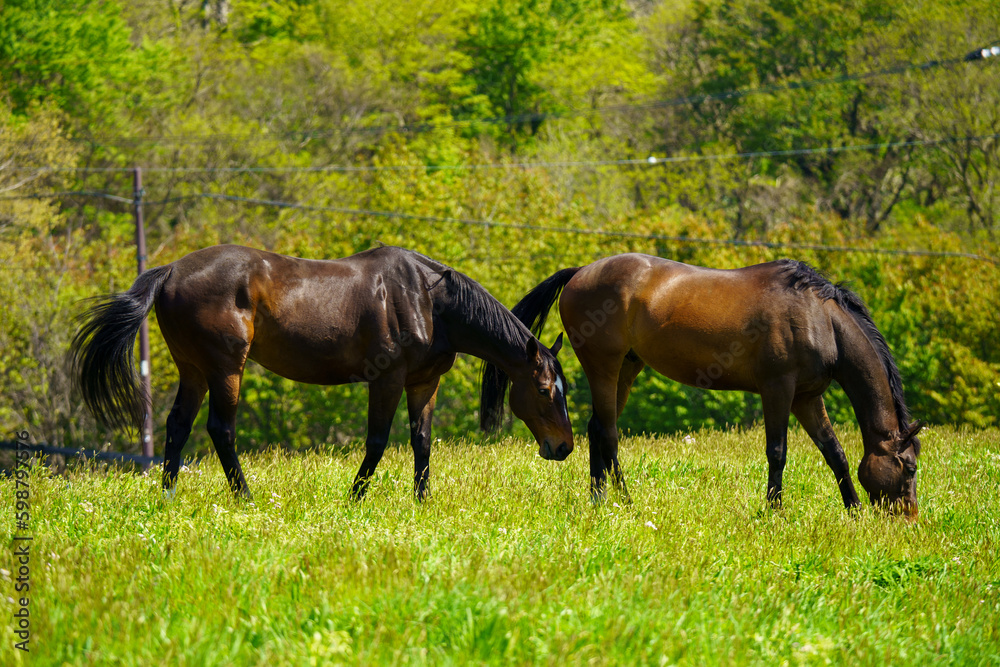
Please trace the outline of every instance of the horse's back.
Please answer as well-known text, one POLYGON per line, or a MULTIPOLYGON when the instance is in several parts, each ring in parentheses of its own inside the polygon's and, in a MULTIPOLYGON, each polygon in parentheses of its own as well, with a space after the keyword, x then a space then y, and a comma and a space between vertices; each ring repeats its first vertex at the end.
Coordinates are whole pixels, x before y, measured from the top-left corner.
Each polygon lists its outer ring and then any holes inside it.
POLYGON ((300 311, 312 316, 327 303, 337 302, 337 293, 364 283, 364 276, 371 273, 366 265, 373 263, 363 253, 342 259, 322 260, 299 258, 237 245, 217 245, 190 253, 172 263, 171 275, 164 288, 158 307, 176 311, 191 309, 216 312, 264 309, 274 315, 287 315, 293 317, 300 311))
POLYGON ((566 286, 563 298, 571 308, 587 303, 603 304, 607 298, 613 299, 630 314, 629 319, 647 317, 654 321, 668 324, 677 320, 689 322, 692 327, 711 322, 713 327, 725 326, 726 320, 747 318, 759 296, 774 288, 774 263, 764 264, 732 270, 706 268, 639 253, 629 253, 601 259, 581 269, 566 286))
POLYGON ((364 371, 363 360, 393 347, 401 329, 409 331, 412 342, 407 353, 416 354, 429 342, 430 303, 425 291, 413 287, 422 284, 423 272, 435 269, 416 262, 420 256, 400 248, 382 247, 334 260, 303 259, 240 246, 215 246, 191 253, 173 263, 172 273, 156 305, 161 330, 176 360, 203 368, 243 364, 248 357, 284 377, 303 382, 334 384, 350 381, 364 371))
POLYGON ((624 355, 630 349, 659 372, 683 383, 720 388, 755 390, 763 373, 797 372, 807 366, 806 375, 821 374, 835 361, 836 348, 827 304, 809 292, 789 289, 781 262, 773 262, 736 269, 712 269, 641 254, 626 254, 603 259, 583 268, 567 285, 559 307, 575 348, 584 354, 624 355), (602 330, 586 323, 606 318, 607 324, 602 330), (595 329, 589 337, 582 333, 595 329))

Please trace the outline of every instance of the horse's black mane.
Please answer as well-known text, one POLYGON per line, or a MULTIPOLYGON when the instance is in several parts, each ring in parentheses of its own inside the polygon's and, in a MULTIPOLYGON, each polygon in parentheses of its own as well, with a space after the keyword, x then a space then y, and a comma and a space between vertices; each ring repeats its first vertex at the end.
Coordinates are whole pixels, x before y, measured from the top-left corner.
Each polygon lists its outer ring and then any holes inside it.
MULTIPOLYGON (((524 349, 532 334, 526 326, 475 280, 452 268, 417 252, 392 246, 381 246, 365 252, 384 253, 401 253, 406 259, 419 265, 426 273, 427 289, 438 296, 435 300, 435 310, 444 308, 460 312, 471 324, 495 335, 501 344, 516 348, 524 349)), ((495 365, 484 361, 482 365, 480 418, 481 426, 486 430, 494 430, 502 420, 504 400, 510 381, 506 373, 495 365)), ((556 359, 558 372, 562 375, 561 367, 556 359)))
POLYGON ((461 312, 472 324, 481 327, 497 336, 504 345, 523 348, 531 336, 530 331, 503 305, 475 280, 452 268, 415 251, 404 250, 419 263, 431 270, 437 277, 433 278, 429 288, 437 288, 442 280, 447 298, 447 305, 461 312))
MULTIPOLYGON (((532 335, 528 328, 477 282, 465 275, 438 262, 417 253, 412 253, 418 261, 439 275, 445 283, 450 305, 459 309, 475 324, 497 335, 503 344, 523 349, 532 335)), ((504 399, 510 383, 508 375, 495 365, 484 360, 481 366, 481 380, 480 423, 484 430, 491 431, 498 427, 502 419, 504 399)), ((556 369, 561 377, 563 371, 556 358, 556 369)))
POLYGON ((866 306, 859 296, 841 284, 833 284, 807 263, 794 260, 785 259, 776 262, 783 266, 785 279, 789 288, 800 291, 810 289, 821 299, 834 301, 842 309, 853 317, 872 344, 881 362, 887 376, 890 387, 896 415, 901 430, 910 426, 910 414, 905 403, 901 376, 887 343, 877 328, 866 306))

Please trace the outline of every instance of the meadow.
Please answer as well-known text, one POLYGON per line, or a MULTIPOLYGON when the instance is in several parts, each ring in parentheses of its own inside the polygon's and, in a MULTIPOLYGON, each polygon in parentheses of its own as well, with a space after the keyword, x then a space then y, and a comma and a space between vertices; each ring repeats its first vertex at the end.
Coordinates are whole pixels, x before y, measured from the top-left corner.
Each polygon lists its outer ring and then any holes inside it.
MULTIPOLYGON (((182 470, 176 499, 165 501, 159 490, 159 469, 144 475, 86 465, 56 476, 40 465, 31 476, 31 655, 13 650, 13 580, 6 566, 1 573, 0 661, 4 664, 247 665, 409 664, 1000 664, 1000 431, 933 427, 925 431, 918 481, 921 515, 913 525, 869 507, 851 516, 842 508, 831 474, 800 428, 791 429, 784 508, 765 508, 763 430, 708 430, 670 437, 627 436, 621 448, 634 505, 627 507, 613 490, 601 507, 588 501, 586 441, 562 464, 540 460, 533 444, 516 439, 438 441, 432 455, 432 500, 418 505, 411 497, 412 454, 406 444, 390 448, 363 503, 350 503, 346 494, 361 457, 357 449, 302 454, 275 450, 243 456, 254 499, 251 505, 230 499, 217 459, 207 458, 182 470)), ((858 431, 840 428, 846 451, 855 467, 861 450, 858 431)), ((13 479, 0 484, 1 516, 13 516, 13 479)), ((12 521, 3 521, 0 540, 12 546, 12 521)))
MULTIPOLYGON (((33 443, 137 452, 136 438, 97 425, 76 393, 66 354, 84 298, 123 290, 136 277, 135 214, 143 210, 149 267, 216 243, 237 243, 308 258, 339 258, 386 242, 416 250, 467 273, 509 307, 554 271, 616 253, 639 252, 704 266, 731 268, 788 257, 805 261, 859 292, 897 358, 912 413, 928 422, 918 476, 921 517, 913 525, 871 509, 847 513, 822 458, 798 427, 792 430, 783 509, 765 507, 766 465, 759 399, 740 392, 700 392, 648 372, 640 375, 621 423, 633 430, 679 435, 625 438, 621 456, 635 505, 613 493, 596 508, 589 500, 586 428, 592 396, 575 355, 562 354, 578 450, 562 463, 542 461, 518 420, 501 440, 470 437, 478 426, 478 364, 460 357, 438 396, 430 501, 417 505, 411 496, 412 456, 401 427, 363 504, 347 500, 367 426, 363 386, 300 386, 253 366, 245 375, 237 439, 255 503, 234 502, 213 455, 182 470, 175 499, 162 498, 159 468, 145 474, 88 463, 58 474, 39 464, 30 478, 31 521, 15 536, 15 479, 0 477, 0 665, 615 664, 1000 664, 1000 345, 1000 56, 1000 3, 990 0, 902 3, 819 0, 421 0, 304 1, 2 0, 0 31, 0 431, 27 433, 33 443), (13 649, 18 576, 12 551, 30 535, 30 654, 13 649)), ((154 321, 151 358, 157 453, 178 380, 170 354, 154 321)), ((834 389, 827 404, 833 421, 853 424, 853 407, 834 389)), ((854 470, 862 450, 856 428, 840 427, 854 470)), ((204 409, 187 448, 208 451, 204 409)), ((551 345, 561 324, 553 317, 541 340, 551 345)))

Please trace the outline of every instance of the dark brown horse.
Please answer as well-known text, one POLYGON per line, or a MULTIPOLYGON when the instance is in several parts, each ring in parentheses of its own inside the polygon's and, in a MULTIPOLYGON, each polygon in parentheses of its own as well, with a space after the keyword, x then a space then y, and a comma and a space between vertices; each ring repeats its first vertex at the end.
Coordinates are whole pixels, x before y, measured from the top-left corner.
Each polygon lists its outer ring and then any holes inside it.
POLYGON ((245 364, 249 358, 277 374, 296 381, 328 385, 362 382, 369 384, 368 427, 365 456, 352 488, 353 497, 361 499, 386 447, 394 414, 405 389, 414 457, 414 487, 417 498, 424 498, 429 471, 432 414, 441 375, 450 369, 459 351, 477 356, 501 368, 514 380, 509 403, 513 413, 525 422, 539 443, 539 454, 545 459, 564 460, 574 448, 564 394, 562 370, 555 356, 561 346, 561 336, 551 350, 540 344, 526 327, 474 280, 420 254, 394 247, 377 248, 332 262, 302 259, 225 244, 194 252, 172 263, 144 272, 127 292, 106 297, 88 311, 71 347, 81 394, 98 420, 114 428, 138 426, 145 415, 133 363, 133 347, 139 326, 155 305, 160 329, 179 371, 178 395, 167 419, 163 489, 172 496, 184 445, 205 394, 209 394, 208 430, 230 485, 236 495, 250 496, 235 450, 235 426, 239 393, 245 364))
MULTIPOLYGON (((820 450, 834 474, 846 508, 860 505, 849 472, 847 459, 829 421, 822 395, 833 379, 841 385, 851 401, 863 435, 864 453, 857 475, 873 503, 892 504, 914 518, 917 513, 915 478, 921 422, 911 423, 904 399, 901 378, 889 349, 860 298, 841 286, 833 285, 804 263, 785 260, 733 270, 703 268, 636 253, 602 259, 584 267, 562 269, 540 284, 516 305, 512 312, 538 334, 559 292, 561 320, 591 386, 594 413, 588 425, 592 493, 595 499, 603 498, 606 476, 628 497, 619 462, 617 421, 627 401, 632 383, 646 364, 671 379, 706 389, 739 390, 761 394, 769 465, 767 498, 780 505, 789 413, 794 414, 820 450)), ((503 372, 488 367, 482 395, 483 428, 493 428, 502 408, 502 393, 496 390, 503 372)))

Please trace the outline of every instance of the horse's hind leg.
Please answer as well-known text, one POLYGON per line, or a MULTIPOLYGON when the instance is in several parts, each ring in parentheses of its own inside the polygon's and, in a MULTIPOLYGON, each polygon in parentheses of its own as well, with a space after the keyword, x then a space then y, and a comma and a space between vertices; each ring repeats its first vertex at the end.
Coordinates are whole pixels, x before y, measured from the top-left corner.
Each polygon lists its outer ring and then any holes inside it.
POLYGON ((792 411, 821 452, 834 474, 846 508, 859 507, 861 503, 857 495, 850 475, 848 462, 845 453, 834 432, 828 416, 822 396, 797 399, 792 405, 792 411))
POLYGON ((591 494, 593 502, 601 502, 605 496, 606 477, 610 474, 612 482, 620 491, 627 502, 631 502, 618 459, 618 439, 617 419, 624 407, 632 383, 645 364, 633 354, 621 361, 596 369, 582 360, 590 384, 593 400, 593 414, 588 424, 588 433, 590 448, 591 494))
POLYGON ((614 446, 612 450, 604 452, 605 466, 611 476, 612 483, 620 490, 627 502, 631 503, 631 499, 627 489, 626 483, 618 459, 618 452, 617 421, 620 417, 626 405, 633 383, 645 366, 645 362, 631 349, 623 360, 618 379, 615 424, 615 435, 614 446))
POLYGON ((795 387, 794 379, 786 377, 779 377, 763 386, 760 391, 765 424, 766 452, 769 470, 768 475, 767 498, 773 507, 780 507, 782 500, 782 480, 787 454, 787 429, 791 406, 794 397, 795 387))
POLYGON ((221 376, 209 380, 209 410, 207 428, 228 481, 229 487, 238 498, 242 497, 248 500, 252 498, 238 459, 235 446, 236 424, 236 417, 242 374, 242 367, 239 372, 221 376))
POLYGON ((617 417, 620 417, 628 400, 632 385, 639 374, 645 366, 645 362, 631 349, 626 355, 623 361, 619 376, 617 395, 617 417))
POLYGON ((169 497, 173 496, 181 460, 182 450, 190 434, 193 423, 207 390, 207 384, 202 374, 193 367, 179 364, 180 383, 175 401, 166 422, 166 441, 164 455, 164 466, 162 486, 165 494, 169 497))

